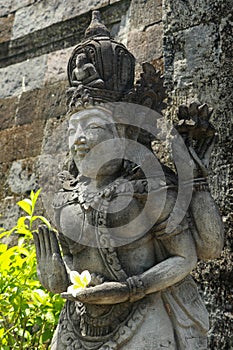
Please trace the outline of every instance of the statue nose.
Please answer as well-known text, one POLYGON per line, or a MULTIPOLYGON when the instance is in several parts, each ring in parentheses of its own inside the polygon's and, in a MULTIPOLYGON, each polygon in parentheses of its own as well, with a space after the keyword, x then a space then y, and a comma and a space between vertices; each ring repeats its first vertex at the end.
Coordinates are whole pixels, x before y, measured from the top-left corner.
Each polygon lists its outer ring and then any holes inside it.
POLYGON ((85 144, 86 142, 86 137, 84 136, 80 136, 76 139, 75 143, 76 145, 85 144))

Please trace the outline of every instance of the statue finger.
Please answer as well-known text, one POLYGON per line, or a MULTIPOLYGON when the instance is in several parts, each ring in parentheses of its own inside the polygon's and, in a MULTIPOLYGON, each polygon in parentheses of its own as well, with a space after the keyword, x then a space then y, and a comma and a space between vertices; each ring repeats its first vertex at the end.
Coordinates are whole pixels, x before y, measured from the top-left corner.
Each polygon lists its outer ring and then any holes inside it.
POLYGON ((36 249, 36 255, 38 262, 41 258, 41 250, 40 241, 38 235, 38 233, 37 232, 33 232, 33 236, 36 249))
POLYGON ((43 231, 43 232, 45 247, 47 256, 48 255, 52 255, 51 243, 50 230, 48 230, 48 229, 45 225, 43 231))
POLYGON ((214 137, 210 138, 208 143, 206 147, 204 158, 208 161, 209 161, 210 157, 214 147, 216 140, 216 136, 212 136, 214 137))
POLYGON ((40 244, 41 258, 41 260, 44 260, 46 257, 47 256, 46 249, 44 234, 45 230, 44 225, 40 225, 42 226, 39 226, 38 230, 39 232, 38 236, 40 244))
POLYGON ((50 231, 50 236, 51 250, 52 254, 55 253, 59 254, 60 257, 61 255, 61 254, 59 246, 57 237, 55 232, 54 231, 50 231))
POLYGON ((64 299, 72 301, 78 301, 76 297, 75 297, 71 294, 66 292, 62 292, 64 293, 61 293, 61 297, 64 299))
POLYGON ((56 253, 53 253, 52 256, 52 260, 55 270, 58 266, 59 267, 57 273, 61 273, 59 272, 63 273, 63 269, 61 272, 61 268, 63 267, 65 268, 64 262, 60 254, 56 253))

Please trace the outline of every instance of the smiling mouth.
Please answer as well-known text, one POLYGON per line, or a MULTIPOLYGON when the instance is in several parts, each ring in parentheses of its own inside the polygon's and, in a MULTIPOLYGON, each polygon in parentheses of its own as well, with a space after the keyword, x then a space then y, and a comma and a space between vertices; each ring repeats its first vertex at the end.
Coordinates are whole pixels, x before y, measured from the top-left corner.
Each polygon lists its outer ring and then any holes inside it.
POLYGON ((79 156, 80 156, 84 157, 90 150, 90 149, 84 146, 81 146, 75 145, 74 148, 75 153, 79 156))

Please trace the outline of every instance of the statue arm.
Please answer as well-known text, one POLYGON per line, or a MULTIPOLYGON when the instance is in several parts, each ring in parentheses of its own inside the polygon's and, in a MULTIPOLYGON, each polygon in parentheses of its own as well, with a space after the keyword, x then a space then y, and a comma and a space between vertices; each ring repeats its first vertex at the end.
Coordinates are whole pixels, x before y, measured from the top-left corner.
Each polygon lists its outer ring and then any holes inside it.
POLYGON ((220 257, 224 242, 224 228, 220 213, 210 192, 208 191, 194 191, 192 199, 190 205, 190 210, 193 221, 195 224, 192 232, 196 243, 197 249, 198 258, 203 259, 212 259, 220 257))
POLYGON ((195 267, 197 262, 197 258, 195 244, 191 233, 189 229, 185 229, 181 232, 173 236, 164 238, 162 242, 164 248, 167 253, 168 257, 148 270, 143 273, 139 278, 142 282, 145 290, 145 294, 149 294, 160 291, 169 287, 180 281, 188 275, 195 267))
POLYGON ((196 265, 197 261, 195 246, 191 233, 187 230, 177 235, 170 238, 165 239, 164 246, 169 255, 169 257, 149 269, 140 275, 129 277, 125 282, 107 282, 93 287, 89 287, 78 291, 75 297, 67 293, 63 293, 62 296, 67 299, 92 304, 115 304, 127 301, 133 302, 142 298, 147 294, 149 294, 157 292, 167 288, 180 281, 188 275, 196 265))

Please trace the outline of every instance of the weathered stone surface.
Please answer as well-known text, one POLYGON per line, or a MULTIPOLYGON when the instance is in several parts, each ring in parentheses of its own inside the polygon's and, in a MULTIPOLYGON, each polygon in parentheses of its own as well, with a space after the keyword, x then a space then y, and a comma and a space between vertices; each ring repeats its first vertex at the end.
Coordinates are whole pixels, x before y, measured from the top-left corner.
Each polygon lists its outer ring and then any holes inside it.
POLYGON ((2 17, 8 15, 10 12, 11 4, 12 0, 3 0, 5 1, 1 1, 0 6, 0 17, 2 17))
POLYGON ((34 122, 30 124, 26 124, 21 126, 15 127, 1 131, 0 147, 1 151, 0 156, 0 163, 8 163, 13 161, 36 156, 40 153, 41 143, 42 145, 44 123, 40 120, 34 122))
POLYGON ((220 46, 219 27, 215 24, 202 24, 185 30, 177 34, 166 37, 166 41, 169 45, 165 48, 165 65, 166 69, 165 76, 168 84, 171 77, 172 79, 172 84, 179 88, 185 88, 194 81, 202 80, 203 74, 203 69, 205 72, 205 77, 213 73, 215 69, 219 69, 220 65, 220 46))
POLYGON ((109 4, 112 4, 118 2, 123 0, 109 0, 109 4))
POLYGON ((25 7, 37 1, 38 0, 5 0, 0 2, 0 17, 6 16, 10 13, 12 13, 16 11, 21 8, 25 7))
POLYGON ((74 46, 67 49, 61 50, 48 54, 47 67, 46 73, 45 76, 45 83, 50 82, 48 83, 56 82, 60 80, 67 80, 67 63, 75 46, 74 46))
POLYGON ((38 119, 38 109, 37 111, 38 103, 38 96, 40 92, 40 90, 38 89, 34 89, 34 90, 23 92, 20 97, 19 100, 16 116, 15 120, 16 124, 17 125, 21 125, 30 123, 33 121, 38 119))
POLYGON ((0 43, 3 42, 10 40, 11 36, 12 27, 14 19, 14 15, 9 15, 6 17, 0 17, 0 26, 1 30, 0 35, 0 43))
POLYGON ((67 138, 68 136, 68 121, 66 117, 65 117, 57 119, 53 118, 49 120, 46 124, 44 131, 44 135, 42 147, 41 152, 42 155, 46 154, 53 155, 61 153, 66 153, 69 151, 67 138))
POLYGON ((46 69, 47 55, 45 55, 40 57, 34 58, 24 62, 15 64, 6 68, 0 68, 0 89, 1 93, 0 97, 2 98, 14 95, 18 95, 25 91, 34 89, 42 86, 43 84, 46 69))
MULTIPOLYGON (((2 163, 1 161, 0 166, 0 198, 1 202, 2 200, 10 195, 12 195, 11 194, 8 187, 9 187, 7 184, 7 178, 9 174, 10 166, 11 168, 11 163, 2 163)), ((1 205, 0 207, 0 215, 1 213, 1 205)))
POLYGON ((20 160, 22 161, 17 161, 13 162, 11 167, 7 181, 9 186, 12 193, 17 194, 22 194, 28 192, 29 192, 37 187, 37 179, 35 174, 31 171, 30 167, 30 163, 29 161, 25 162, 24 160, 20 160))
POLYGON ((51 118, 58 117, 58 118, 66 113, 67 109, 66 104, 66 90, 68 85, 68 81, 62 81, 55 84, 47 85, 45 85, 43 89, 41 89, 38 97, 37 110, 37 114, 39 119, 47 119, 51 118))
POLYGON ((232 8, 229 1, 191 1, 185 2, 168 0, 164 2, 165 8, 164 16, 165 24, 164 52, 165 60, 165 76, 171 99, 171 104, 168 114, 175 116, 175 107, 191 98, 197 98, 203 103, 207 103, 215 109, 212 119, 218 133, 218 139, 211 162, 211 174, 210 179, 211 191, 222 212, 226 233, 226 244, 220 259, 200 264, 193 274, 198 282, 210 315, 211 325, 211 331, 209 335, 209 349, 229 349, 233 348, 232 328, 230 324, 232 316, 232 300, 231 285, 233 265, 230 257, 232 249, 232 195, 229 190, 233 174, 232 153, 232 134, 233 130, 232 105, 233 97, 232 88, 233 84, 232 49, 232 17, 231 13, 232 8))
POLYGON ((146 61, 151 62, 159 70, 163 71, 163 36, 162 13, 162 9, 161 0, 157 0, 155 1, 151 0, 147 1, 141 0, 133 0, 130 7, 128 16, 129 20, 125 27, 125 30, 127 38, 126 43, 129 50, 133 53, 137 60, 136 71, 138 77, 141 72, 141 64, 146 61), (145 18, 142 22, 141 18, 145 18), (145 17, 145 13, 147 14, 145 17))
POLYGON ((215 1, 197 0, 184 1, 176 0, 168 0, 163 3, 164 9, 164 16, 165 30, 168 34, 168 32, 177 32, 177 31, 193 27, 197 25, 213 22, 219 22, 219 18, 226 16, 232 11, 232 0, 213 0, 215 1))
POLYGON ((68 84, 65 80, 64 82, 58 82, 54 84, 46 85, 42 88, 29 91, 23 92, 19 99, 19 101, 15 121, 15 125, 22 125, 30 123, 34 121, 44 120, 55 117, 59 117, 66 113, 66 99, 65 92, 68 84))
POLYGON ((44 153, 39 156, 35 165, 35 170, 38 178, 38 182, 39 188, 42 188, 41 197, 42 205, 46 216, 49 220, 55 227, 56 224, 54 218, 54 212, 53 208, 54 194, 56 192, 60 189, 60 182, 58 178, 58 173, 63 170, 62 167, 64 163, 64 159, 66 158, 66 152, 60 152, 58 153, 44 153))
POLYGON ((18 98, 16 97, 12 97, 14 98, 0 99, 0 130, 7 129, 5 128, 10 128, 14 125, 16 112, 18 105, 18 98))
POLYGON ((162 47, 162 33, 163 29, 161 24, 151 26, 144 31, 140 31, 134 30, 129 32, 128 39, 128 47, 135 57, 137 57, 137 62, 141 64, 142 62, 147 61, 151 61, 155 59, 161 58, 163 54, 162 47))
POLYGON ((149 26, 162 21, 162 1, 160 0, 146 0, 148 1, 140 0, 132 0, 131 4, 130 19, 130 25, 132 29, 136 28, 139 30, 144 30, 149 26), (142 20, 143 17, 143 22, 142 20))
POLYGON ((20 9, 23 8, 24 8, 38 1, 36 0, 11 0, 11 9, 10 7, 11 12, 15 12, 20 9))
MULTIPOLYGON (((17 205, 16 203, 17 199, 13 196, 9 197, 4 198, 1 202, 0 219, 0 227, 2 227, 7 230, 8 229, 10 229, 16 225, 17 221, 20 216, 20 209, 17 205)), ((15 243, 16 243, 15 239, 14 242, 15 243)), ((11 243, 12 245, 12 240, 11 243)))
POLYGON ((16 39, 34 31, 50 26, 55 23, 76 16, 94 9, 99 8, 103 6, 108 5, 108 0, 98 0, 78 1, 72 0, 68 2, 64 2, 63 0, 55 1, 57 0, 53 0, 48 2, 37 2, 27 7, 20 9, 16 12, 12 35, 12 39, 16 39))
MULTIPOLYGON (((70 18, 65 21, 59 22, 40 30, 33 32, 14 40, 0 44, 0 67, 4 67, 38 56, 75 45, 80 41, 83 36, 84 32, 88 25, 90 20, 90 12, 70 18)), ((130 0, 121 0, 121 1, 102 8, 102 16, 104 21, 110 30, 115 25, 121 21, 122 17, 127 11, 130 5, 130 0)))

